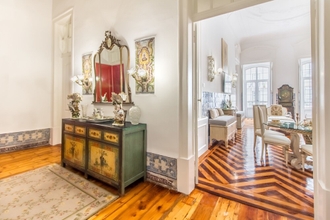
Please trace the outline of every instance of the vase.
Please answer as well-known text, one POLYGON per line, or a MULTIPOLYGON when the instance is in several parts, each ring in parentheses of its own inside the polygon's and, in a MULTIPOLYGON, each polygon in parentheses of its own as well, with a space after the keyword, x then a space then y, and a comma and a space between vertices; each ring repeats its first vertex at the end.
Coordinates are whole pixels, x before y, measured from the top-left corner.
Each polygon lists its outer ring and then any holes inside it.
POLYGON ((87 118, 87 112, 89 105, 87 104, 82 104, 81 106, 82 114, 82 118, 87 118))
POLYGON ((141 115, 141 109, 137 106, 132 106, 129 110, 128 114, 129 116, 130 122, 134 125, 140 124, 139 123, 139 122, 141 115))

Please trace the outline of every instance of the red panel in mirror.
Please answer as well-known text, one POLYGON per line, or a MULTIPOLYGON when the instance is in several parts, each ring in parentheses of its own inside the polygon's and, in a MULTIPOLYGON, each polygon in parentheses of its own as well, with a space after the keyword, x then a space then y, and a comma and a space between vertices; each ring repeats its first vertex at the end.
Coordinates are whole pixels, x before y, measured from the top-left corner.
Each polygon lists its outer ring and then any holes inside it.
POLYGON ((97 102, 101 101, 101 96, 106 98, 102 101, 104 102, 111 102, 111 96, 112 92, 114 92, 118 94, 123 91, 124 91, 125 87, 124 75, 124 71, 121 71, 121 68, 124 68, 123 64, 111 65, 95 63, 95 73, 97 77, 95 93, 96 93, 96 97, 95 97, 97 102))

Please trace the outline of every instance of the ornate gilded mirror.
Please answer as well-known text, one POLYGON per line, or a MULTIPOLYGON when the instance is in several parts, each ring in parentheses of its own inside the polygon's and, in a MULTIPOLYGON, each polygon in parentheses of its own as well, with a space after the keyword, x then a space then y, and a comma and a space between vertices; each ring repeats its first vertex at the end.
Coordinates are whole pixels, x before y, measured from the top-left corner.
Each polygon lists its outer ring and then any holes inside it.
POLYGON ((112 103, 111 97, 113 92, 117 94, 122 93, 126 93, 126 100, 122 103, 132 103, 131 97, 131 93, 127 71, 129 68, 129 56, 130 58, 129 49, 126 45, 122 45, 118 42, 120 41, 113 36, 110 31, 105 31, 105 40, 101 44, 98 50, 93 59, 95 81, 94 100, 95 103, 112 103))

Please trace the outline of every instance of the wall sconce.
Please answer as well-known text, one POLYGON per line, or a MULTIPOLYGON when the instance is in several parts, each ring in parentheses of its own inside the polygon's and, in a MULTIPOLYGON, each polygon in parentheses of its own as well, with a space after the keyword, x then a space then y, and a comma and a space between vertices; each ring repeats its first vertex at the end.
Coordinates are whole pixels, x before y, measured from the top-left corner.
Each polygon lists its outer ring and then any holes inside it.
POLYGON ((215 62, 213 57, 211 56, 209 56, 207 57, 208 61, 208 80, 212 82, 215 77, 217 73, 215 70, 215 62))
POLYGON ((91 78, 86 77, 83 75, 76 75, 72 77, 71 80, 72 81, 76 83, 81 86, 82 86, 82 88, 86 91, 83 93, 88 94, 92 93, 92 78, 90 77, 91 78))
POLYGON ((238 75, 239 74, 235 73, 232 75, 232 88, 236 88, 237 87, 238 75))
POLYGON ((128 72, 135 80, 139 87, 141 88, 142 92, 148 92, 148 87, 153 83, 154 79, 153 75, 149 73, 151 72, 146 70, 142 68, 131 68, 133 69, 129 69, 128 72))
POLYGON ((218 68, 218 70, 217 70, 219 74, 225 74, 225 72, 222 68, 218 68))

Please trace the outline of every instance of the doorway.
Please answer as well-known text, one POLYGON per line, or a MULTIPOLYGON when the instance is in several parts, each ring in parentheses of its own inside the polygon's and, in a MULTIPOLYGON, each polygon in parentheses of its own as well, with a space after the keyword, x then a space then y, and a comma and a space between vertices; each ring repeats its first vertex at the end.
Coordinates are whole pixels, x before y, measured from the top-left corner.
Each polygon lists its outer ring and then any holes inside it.
POLYGON ((73 9, 70 9, 59 16, 53 19, 53 57, 54 61, 53 70, 53 104, 52 122, 51 141, 51 145, 61 144, 61 131, 62 127, 61 122, 62 118, 68 117, 70 114, 69 109, 64 107, 67 106, 67 94, 70 94, 72 89, 72 84, 70 79, 72 71, 72 27, 72 23, 73 9))
MULTIPOLYGON (((212 55, 216 61, 215 63, 216 69, 222 65, 221 60, 221 38, 225 39, 229 46, 228 54, 230 66, 236 66, 231 69, 233 75, 237 69, 242 70, 238 74, 238 79, 236 97, 239 102, 236 106, 241 106, 245 113, 246 117, 253 117, 252 108, 253 104, 263 104, 268 105, 274 102, 274 98, 272 92, 272 84, 278 84, 283 78, 278 77, 272 82, 272 70, 280 72, 275 64, 274 68, 272 61, 277 63, 281 61, 285 63, 292 62, 284 59, 275 60, 278 51, 272 50, 278 48, 277 40, 283 36, 273 32, 280 22, 289 30, 297 30, 289 25, 298 24, 287 21, 290 16, 286 16, 288 11, 297 10, 300 8, 309 9, 309 3, 303 7, 284 8, 275 1, 272 1, 264 4, 257 5, 255 13, 249 14, 254 6, 247 8, 250 10, 245 12, 233 8, 229 11, 224 11, 218 10, 218 15, 207 16, 203 19, 199 18, 195 22, 198 26, 199 30, 193 34, 195 45, 193 45, 195 62, 194 62, 195 84, 195 97, 197 97, 194 105, 195 113, 193 113, 195 121, 195 155, 196 161, 198 161, 199 151, 205 142, 205 135, 203 136, 205 129, 201 129, 201 119, 204 119, 197 110, 203 109, 203 91, 208 91, 222 93, 221 74, 217 75, 211 84, 207 81, 207 77, 203 74, 207 72, 206 63, 206 57, 212 55), (266 11, 276 9, 276 14, 272 14, 273 18, 278 17, 278 19, 271 19, 266 26, 250 25, 251 22, 256 21, 260 23, 265 23, 261 16, 253 16, 260 13, 266 16, 271 15, 266 11), (255 80, 250 76, 249 80, 250 85, 254 89, 249 90, 250 94, 248 98, 246 90, 247 90, 243 67, 247 70, 250 68, 250 72, 255 72, 255 80), (275 36, 264 45, 259 43, 269 36, 275 36), (225 17, 225 19, 220 21, 214 19, 220 17, 225 17), (204 31, 210 28, 210 32, 199 34, 204 31), (259 36, 255 42, 251 39, 257 36, 259 36), (245 52, 245 60, 240 59, 245 52), (233 39, 240 36, 240 32, 242 35, 240 39, 233 39), (199 25, 204 22, 209 22, 205 25, 199 25), (249 100, 249 108, 248 106, 247 97, 249 100), (265 6, 270 3, 272 6, 265 6), (199 86, 200 91, 196 90, 199 86), (232 35, 229 33, 237 33, 232 35)), ((291 4, 306 4, 306 1, 296 1, 288 3, 291 4)), ((309 11, 303 13, 301 17, 306 17, 310 19, 309 11)), ((197 177, 198 162, 197 162, 195 168, 197 177)), ((287 52, 287 47, 284 45, 283 50, 287 52)), ((306 24, 306 22, 299 22, 299 24, 306 24)), ((205 121, 207 127, 207 117, 205 121)), ((295 11, 297 14, 302 12, 295 11)), ((284 31, 283 27, 280 31, 284 31)), ((291 80, 295 77, 290 77, 291 80)), ((212 107, 207 106, 208 109, 212 107)))

